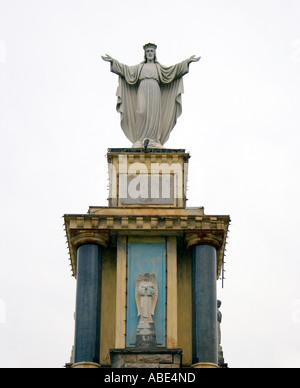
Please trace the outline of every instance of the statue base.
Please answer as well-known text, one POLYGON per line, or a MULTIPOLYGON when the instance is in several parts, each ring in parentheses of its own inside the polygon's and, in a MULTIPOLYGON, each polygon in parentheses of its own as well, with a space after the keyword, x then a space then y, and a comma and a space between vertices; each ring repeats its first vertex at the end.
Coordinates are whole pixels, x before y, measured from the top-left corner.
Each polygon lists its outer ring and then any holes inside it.
POLYGON ((182 361, 182 349, 172 349, 158 348, 146 349, 128 348, 123 349, 110 349, 111 363, 111 368, 180 368, 182 361))
POLYGON ((107 155, 109 176, 109 207, 118 208, 142 207, 153 208, 186 208, 186 196, 189 153, 186 153, 184 149, 136 148, 129 149, 125 148, 110 148, 107 155))
POLYGON ((136 348, 140 348, 144 349, 155 348, 157 347, 156 336, 155 326, 153 322, 152 323, 148 322, 143 322, 145 323, 139 323, 137 328, 136 337, 136 348))

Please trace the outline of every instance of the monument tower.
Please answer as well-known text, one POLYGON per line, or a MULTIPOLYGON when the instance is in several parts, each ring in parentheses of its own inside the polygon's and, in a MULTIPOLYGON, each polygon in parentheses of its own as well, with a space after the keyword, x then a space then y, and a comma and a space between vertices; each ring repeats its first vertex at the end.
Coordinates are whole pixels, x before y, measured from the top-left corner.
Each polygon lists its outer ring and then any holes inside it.
POLYGON ((189 65, 200 60, 194 56, 174 66, 166 67, 157 62, 155 44, 144 45, 144 62, 135 66, 127 66, 107 55, 101 58, 110 63, 112 72, 118 75, 117 109, 121 117, 121 127, 127 137, 133 144, 132 148, 109 148, 107 155, 109 178, 109 202, 107 207, 90 207, 87 214, 66 214, 64 218, 73 274, 77 281, 74 350, 71 362, 73 368, 125 367, 192 367, 197 368, 218 367, 219 327, 216 286, 221 273, 230 217, 226 216, 206 215, 203 208, 186 208, 186 196, 189 155, 184 149, 168 149, 164 147, 182 111, 181 95, 183 91, 183 76, 189 72, 189 65))

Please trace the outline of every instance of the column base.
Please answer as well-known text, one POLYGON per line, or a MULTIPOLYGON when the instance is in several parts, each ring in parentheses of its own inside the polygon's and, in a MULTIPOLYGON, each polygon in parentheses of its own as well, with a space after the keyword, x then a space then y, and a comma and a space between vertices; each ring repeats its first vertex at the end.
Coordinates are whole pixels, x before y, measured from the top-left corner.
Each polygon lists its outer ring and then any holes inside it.
POLYGON ((192 368, 211 369, 216 369, 220 367, 218 365, 214 363, 205 362, 201 362, 199 363, 194 364, 193 363, 192 368))
POLYGON ((72 365, 72 369, 98 369, 102 367, 97 363, 91 362, 80 362, 72 365))

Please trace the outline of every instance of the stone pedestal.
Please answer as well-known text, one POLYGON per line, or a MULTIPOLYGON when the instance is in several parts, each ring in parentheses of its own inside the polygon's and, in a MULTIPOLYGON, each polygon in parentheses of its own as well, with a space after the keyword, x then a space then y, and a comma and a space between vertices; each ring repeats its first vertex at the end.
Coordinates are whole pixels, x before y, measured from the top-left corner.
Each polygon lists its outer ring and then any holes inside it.
POLYGON ((138 348, 148 349, 157 346, 156 339, 155 327, 154 323, 139 323, 137 328, 136 337, 136 342, 135 346, 138 348))
POLYGON ((126 206, 127 208, 139 206, 156 207, 154 208, 164 207, 177 208, 186 206, 186 189, 187 177, 189 154, 182 150, 149 149, 146 153, 140 150, 110 149, 107 156, 108 160, 109 180, 110 184, 109 203, 109 207, 122 207, 126 206))
POLYGON ((114 368, 180 368, 181 364, 182 356, 182 349, 160 349, 156 348, 152 349, 142 349, 135 348, 131 349, 111 349, 110 353, 111 355, 111 367, 114 368))
POLYGON ((187 174, 189 155, 185 150, 157 150, 110 149, 107 155, 108 160, 110 189, 108 207, 91 206, 86 214, 66 214, 64 218, 73 275, 77 278, 77 295, 74 356, 71 361, 74 368, 107 367, 120 368, 181 367, 218 367, 216 283, 221 274, 230 216, 205 215, 203 207, 195 208, 186 207, 187 174), (158 281, 158 300, 152 317, 156 327, 139 327, 135 287, 137 274, 154 273, 158 281))

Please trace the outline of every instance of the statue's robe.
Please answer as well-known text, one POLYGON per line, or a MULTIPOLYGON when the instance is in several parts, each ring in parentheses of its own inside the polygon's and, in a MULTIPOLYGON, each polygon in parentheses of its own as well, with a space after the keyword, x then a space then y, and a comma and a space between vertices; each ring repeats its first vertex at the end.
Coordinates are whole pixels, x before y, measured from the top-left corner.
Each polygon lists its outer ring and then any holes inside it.
POLYGON ((133 143, 133 147, 143 144, 145 138, 150 140, 149 147, 158 148, 166 143, 172 130, 176 124, 177 118, 182 114, 182 104, 181 95, 184 91, 182 78, 189 70, 189 61, 187 60, 175 65, 168 67, 162 65, 157 62, 152 64, 148 63, 144 63, 134 66, 128 66, 113 60, 111 64, 111 71, 119 76, 119 85, 117 91, 117 110, 121 116, 121 126, 128 139, 133 143))
POLYGON ((141 317, 141 322, 145 322, 152 323, 153 321, 152 317, 153 303, 154 299, 153 297, 155 293, 154 287, 151 283, 147 282, 148 283, 142 282, 139 287, 138 289, 138 293, 140 301, 139 303, 140 307, 140 311, 138 311, 138 313, 141 317))

